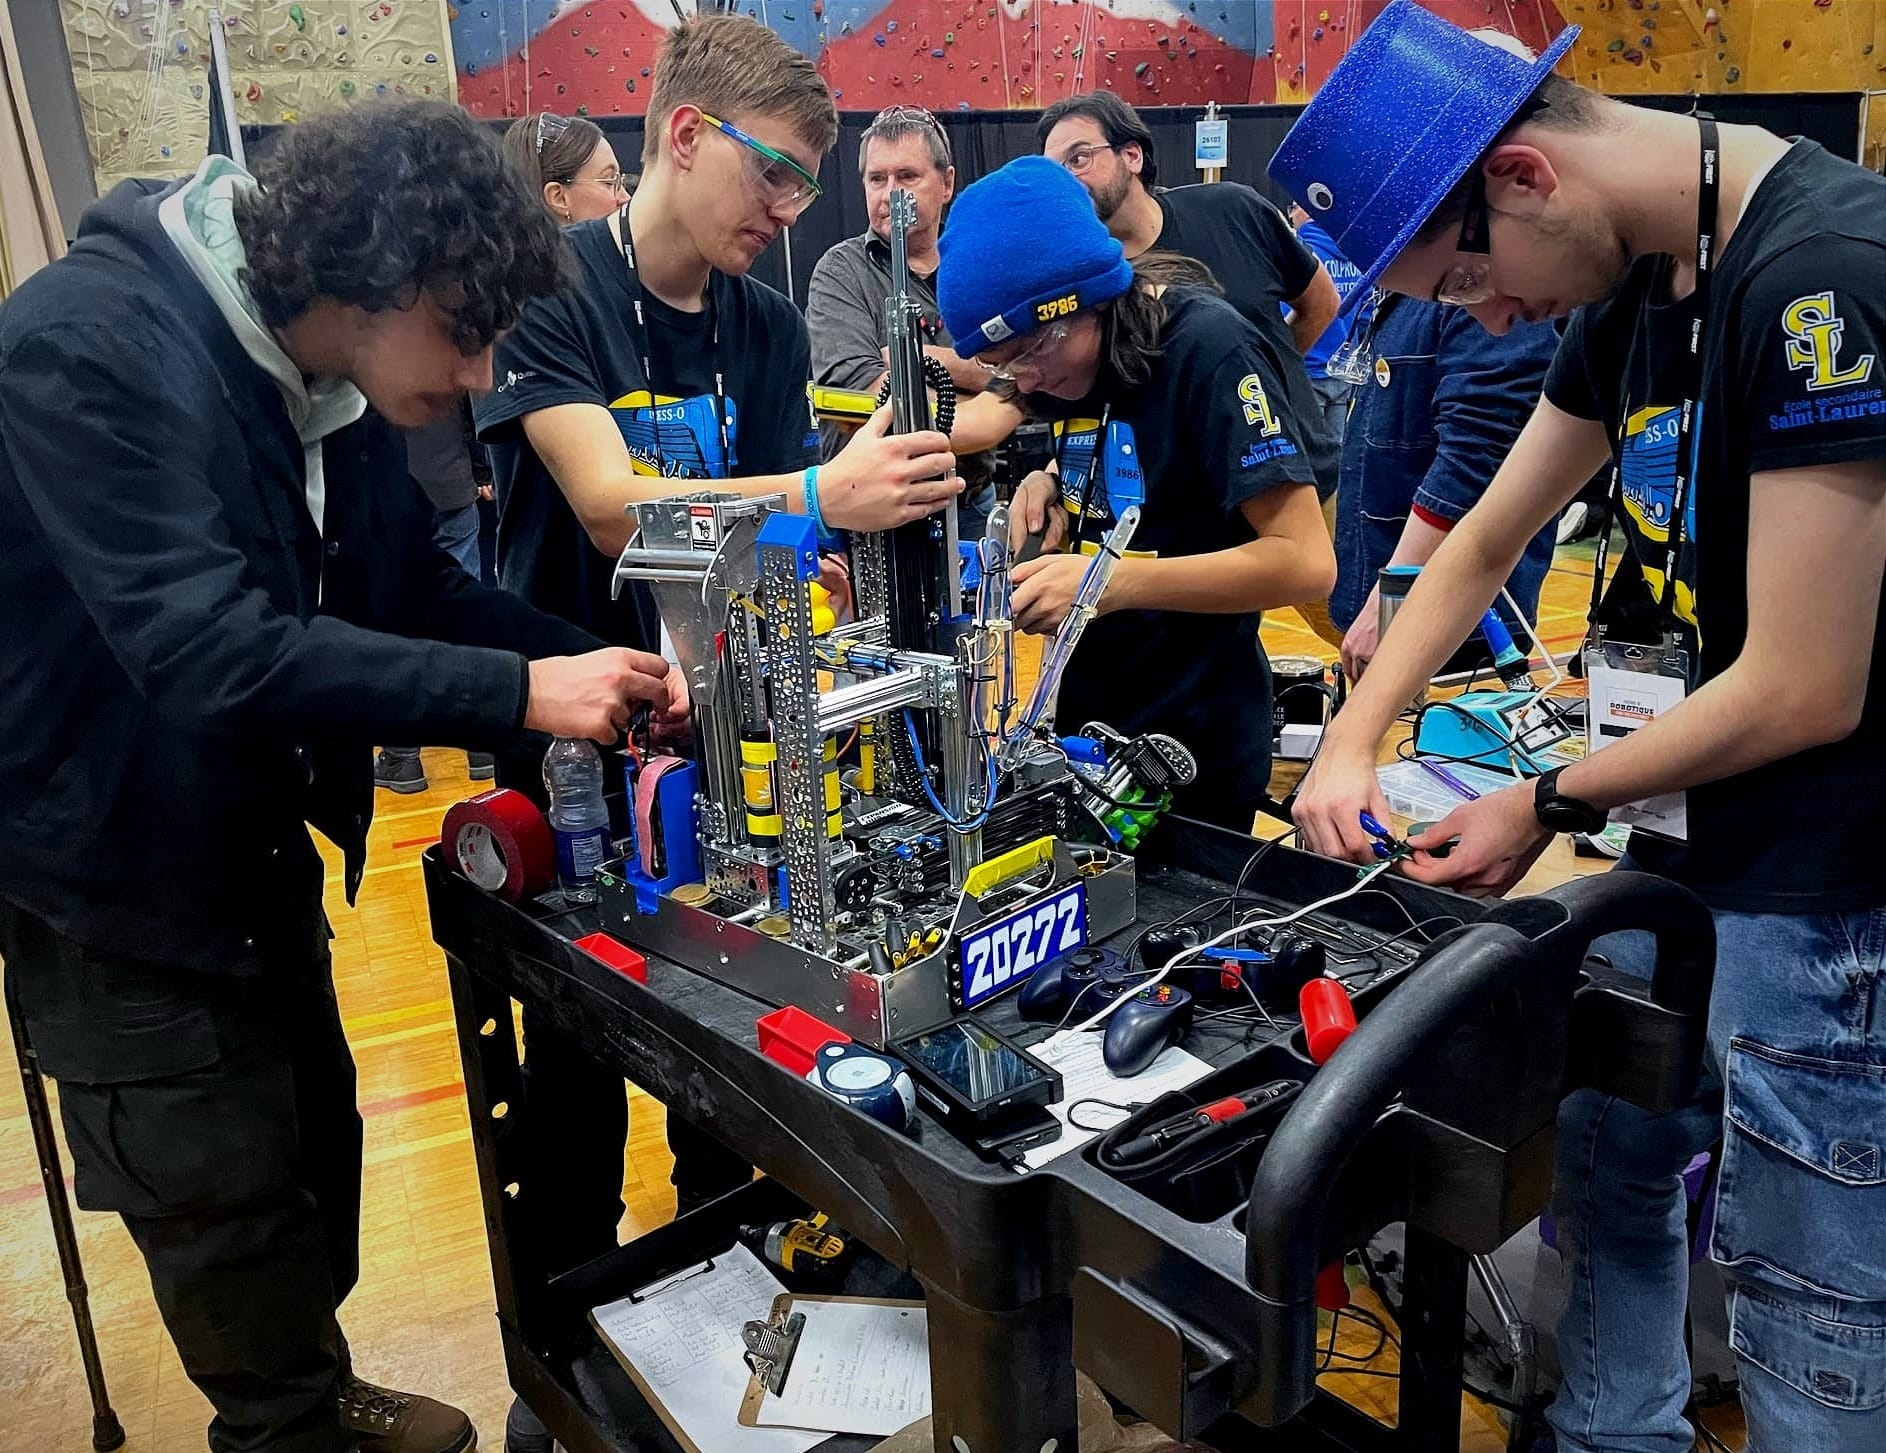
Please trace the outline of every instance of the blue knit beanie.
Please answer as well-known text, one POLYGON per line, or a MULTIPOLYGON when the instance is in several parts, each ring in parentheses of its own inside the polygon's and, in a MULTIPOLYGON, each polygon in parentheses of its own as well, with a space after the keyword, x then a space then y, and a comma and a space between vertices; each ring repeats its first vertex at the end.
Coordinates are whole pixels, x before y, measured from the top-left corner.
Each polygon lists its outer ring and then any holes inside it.
POLYGON ((1109 234, 1085 188, 1066 168, 1040 155, 1022 156, 969 186, 955 201, 939 241, 938 303, 958 356, 968 359, 1008 339, 1121 296, 1132 284, 1132 268, 1119 242, 1109 234))

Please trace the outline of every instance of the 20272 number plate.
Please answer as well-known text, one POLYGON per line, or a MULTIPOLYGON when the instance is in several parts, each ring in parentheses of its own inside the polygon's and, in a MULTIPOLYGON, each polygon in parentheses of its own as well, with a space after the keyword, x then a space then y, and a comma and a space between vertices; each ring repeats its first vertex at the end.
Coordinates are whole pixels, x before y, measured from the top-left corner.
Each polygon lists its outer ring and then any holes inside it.
POLYGON ((958 1007, 967 1011, 1010 989, 1017 988, 1044 963, 1085 944, 1087 937, 1086 884, 1078 880, 1051 895, 962 934, 958 959, 958 1007))

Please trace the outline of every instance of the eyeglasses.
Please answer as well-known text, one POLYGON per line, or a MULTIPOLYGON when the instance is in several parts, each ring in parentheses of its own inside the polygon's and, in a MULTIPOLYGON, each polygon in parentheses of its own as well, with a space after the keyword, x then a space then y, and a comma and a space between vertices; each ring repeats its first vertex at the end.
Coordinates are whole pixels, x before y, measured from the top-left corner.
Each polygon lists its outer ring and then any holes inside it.
POLYGON ((620 172, 610 172, 594 176, 586 177, 579 176, 559 179, 566 185, 573 185, 587 183, 599 184, 608 188, 617 196, 627 198, 630 194, 628 178, 620 172))
POLYGON ((1117 144, 1083 144, 1075 147, 1065 154, 1062 160, 1062 165, 1071 172, 1077 175, 1085 172, 1090 166, 1097 155, 1107 152, 1116 152, 1121 148, 1117 144))
POLYGON ((745 148, 757 185, 769 206, 791 212, 794 218, 802 214, 822 193, 822 186, 815 176, 790 157, 748 135, 721 119, 703 111, 701 115, 703 120, 745 148))
POLYGON ((1035 340, 1003 363, 991 363, 979 354, 974 361, 989 372, 992 379, 1013 382, 1015 369, 1024 366, 1039 367, 1039 356, 1065 342, 1073 330, 1067 322, 1056 322, 1046 327, 1035 340))
POLYGON ((1476 166, 1470 185, 1466 210, 1456 244, 1456 259, 1436 289, 1435 300, 1444 304, 1471 306, 1485 302, 1495 294, 1491 281, 1490 226, 1484 171, 1476 166))

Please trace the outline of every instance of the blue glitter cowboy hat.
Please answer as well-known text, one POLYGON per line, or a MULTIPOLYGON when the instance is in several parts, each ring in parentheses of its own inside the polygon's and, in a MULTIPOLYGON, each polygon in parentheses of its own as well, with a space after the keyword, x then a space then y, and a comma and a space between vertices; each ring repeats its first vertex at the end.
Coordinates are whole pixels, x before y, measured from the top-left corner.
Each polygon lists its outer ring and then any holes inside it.
POLYGON ((1534 63, 1482 41, 1408 0, 1394 0, 1358 39, 1295 123, 1272 160, 1270 171, 1364 274, 1344 306, 1350 312, 1368 298, 1377 281, 1534 92, 1580 32, 1569 25, 1534 63))

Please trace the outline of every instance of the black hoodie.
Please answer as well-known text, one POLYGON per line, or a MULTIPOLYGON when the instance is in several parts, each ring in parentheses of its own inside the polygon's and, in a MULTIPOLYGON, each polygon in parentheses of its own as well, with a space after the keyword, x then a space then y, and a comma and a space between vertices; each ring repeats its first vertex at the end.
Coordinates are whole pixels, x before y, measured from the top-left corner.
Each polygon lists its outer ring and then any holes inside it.
POLYGON ((325 534, 317 530, 304 500, 303 453, 276 385, 247 355, 160 226, 163 183, 124 182, 87 212, 70 255, 33 275, 0 305, 0 688, 0 896, 85 945, 210 972, 256 972, 275 954, 305 955, 320 929, 322 868, 305 825, 312 824, 344 851, 349 901, 360 882, 372 805, 371 744, 391 739, 495 749, 516 738, 526 709, 527 658, 592 650, 594 638, 476 582, 431 543, 431 509, 408 475, 400 434, 372 412, 324 441, 325 534))

